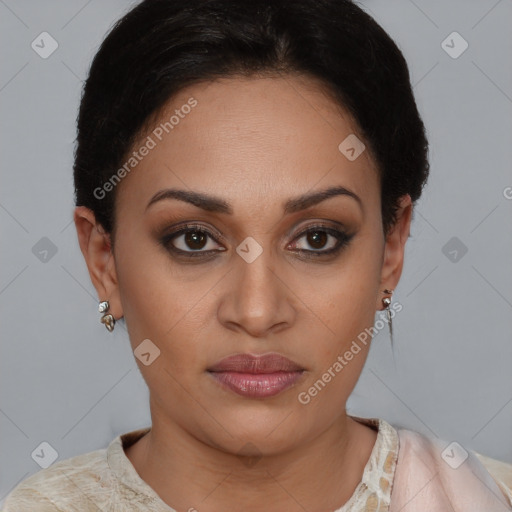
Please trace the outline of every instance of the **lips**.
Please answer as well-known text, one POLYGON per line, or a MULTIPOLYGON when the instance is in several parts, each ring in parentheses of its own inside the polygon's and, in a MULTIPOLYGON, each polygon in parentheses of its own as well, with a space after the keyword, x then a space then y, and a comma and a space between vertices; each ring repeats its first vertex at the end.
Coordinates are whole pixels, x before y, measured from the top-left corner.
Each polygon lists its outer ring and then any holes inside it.
POLYGON ((208 369, 209 374, 224 388, 246 397, 253 398, 265 398, 274 396, 291 387, 302 377, 305 369, 289 359, 277 353, 270 353, 263 355, 237 354, 223 359, 208 369))
POLYGON ((293 372, 305 370, 289 359, 277 353, 271 353, 267 354, 254 356, 250 354, 236 354, 232 356, 226 357, 207 370, 213 372, 233 372, 255 374, 266 374, 280 372, 293 372))

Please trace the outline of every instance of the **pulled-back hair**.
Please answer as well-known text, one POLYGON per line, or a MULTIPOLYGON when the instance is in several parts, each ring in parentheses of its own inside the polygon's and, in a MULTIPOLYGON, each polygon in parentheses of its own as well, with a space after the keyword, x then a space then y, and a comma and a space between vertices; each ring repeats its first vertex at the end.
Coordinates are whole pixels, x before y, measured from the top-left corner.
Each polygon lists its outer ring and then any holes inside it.
POLYGON ((103 186, 123 163, 138 138, 174 94, 189 85, 221 77, 297 73, 319 79, 338 104, 351 114, 378 168, 381 188, 382 221, 384 234, 395 223, 398 200, 403 194, 410 194, 413 203, 419 198, 429 174, 428 147, 424 125, 419 115, 413 94, 407 64, 399 48, 374 19, 350 0, 143 0, 115 24, 94 57, 83 91, 78 117, 74 169, 76 204, 90 208, 108 233, 115 229, 114 204, 116 189, 100 198, 94 191, 103 186))

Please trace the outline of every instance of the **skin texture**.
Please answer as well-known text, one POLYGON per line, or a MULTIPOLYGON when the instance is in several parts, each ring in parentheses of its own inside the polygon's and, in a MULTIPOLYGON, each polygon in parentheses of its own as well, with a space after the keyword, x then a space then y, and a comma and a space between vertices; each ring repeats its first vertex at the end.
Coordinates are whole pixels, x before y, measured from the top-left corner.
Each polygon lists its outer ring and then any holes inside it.
MULTIPOLYGON (((312 78, 287 75, 281 77, 225 78, 188 87, 170 100, 159 121, 166 120, 192 96, 199 102, 116 187, 116 227, 114 245, 88 208, 78 207, 74 214, 80 245, 100 300, 109 299, 116 320, 124 316, 133 349, 148 338, 160 349, 160 356, 147 367, 136 359, 150 392, 152 431, 125 451, 140 476, 171 506, 180 511, 194 507, 200 512, 225 510, 328 511, 344 505, 357 486, 376 439, 376 432, 346 416, 345 404, 360 375, 367 356, 368 343, 307 406, 298 401, 299 392, 308 390, 365 329, 373 326, 375 311, 383 309, 383 289, 395 289, 402 271, 405 244, 409 235, 412 207, 409 195, 403 197, 396 225, 386 239, 383 235, 378 174, 368 149, 351 162, 337 148, 350 133, 358 133, 357 126, 312 78), (296 385, 271 398, 251 399, 222 388, 206 370, 224 357, 241 352, 262 354, 275 351, 295 361, 306 370, 296 385), (200 250, 225 249, 206 258, 175 257, 159 240, 184 221, 198 223, 223 238, 206 238, 200 250), (208 212, 186 202, 166 198, 145 209, 156 192, 172 187, 214 195, 229 203, 234 214, 208 212), (283 215, 283 204, 287 199, 332 186, 345 186, 360 197, 362 205, 347 195, 335 196, 305 210, 283 215), (354 235, 338 254, 307 259, 297 249, 321 252, 337 244, 332 235, 314 246, 315 239, 302 233, 319 222, 354 235), (248 264, 235 250, 250 235, 264 250, 256 260, 248 264), (239 457, 240 452, 256 459, 239 457)), ((173 245, 189 252, 195 250, 179 234, 173 245)))

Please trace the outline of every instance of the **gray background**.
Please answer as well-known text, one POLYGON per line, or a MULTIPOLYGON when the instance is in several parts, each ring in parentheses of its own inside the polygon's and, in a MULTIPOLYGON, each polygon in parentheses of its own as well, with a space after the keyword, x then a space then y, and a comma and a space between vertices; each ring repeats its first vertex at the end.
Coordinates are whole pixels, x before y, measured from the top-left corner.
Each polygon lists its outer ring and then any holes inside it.
MULTIPOLYGON (((349 414, 383 418, 397 426, 404 426, 512 463, 512 199, 512 147, 512 58, 512 0, 451 1, 369 0, 361 3, 398 43, 409 62, 415 94, 428 131, 432 167, 430 181, 416 209, 401 282, 393 296, 404 308, 395 318, 395 360, 386 328, 375 337, 367 364, 348 405, 349 414), (455 60, 446 53, 440 43, 455 30, 470 44, 467 50, 455 60)), ((59 460, 106 446, 117 434, 149 425, 148 392, 137 367, 123 326, 109 334, 99 322, 96 297, 71 224, 73 206, 72 163, 75 122, 81 87, 91 60, 108 28, 133 4, 122 0, 0 0, 0 53, 1 158, 0 223, 1 232, 0 301, 1 314, 0 423, 1 434, 0 501, 20 481, 40 469, 30 454, 45 440, 58 452, 59 460), (60 46, 48 59, 42 59, 30 46, 42 31, 48 31, 60 46)))

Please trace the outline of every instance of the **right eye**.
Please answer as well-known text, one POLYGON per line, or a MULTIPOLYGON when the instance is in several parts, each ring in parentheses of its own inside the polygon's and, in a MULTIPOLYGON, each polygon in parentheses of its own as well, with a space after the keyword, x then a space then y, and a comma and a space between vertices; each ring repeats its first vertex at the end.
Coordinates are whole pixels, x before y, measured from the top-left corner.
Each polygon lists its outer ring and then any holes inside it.
POLYGON ((214 235, 202 225, 194 224, 187 224, 174 232, 166 235, 162 238, 162 244, 170 251, 186 257, 199 257, 226 250, 225 248, 217 249, 218 245, 214 235))

